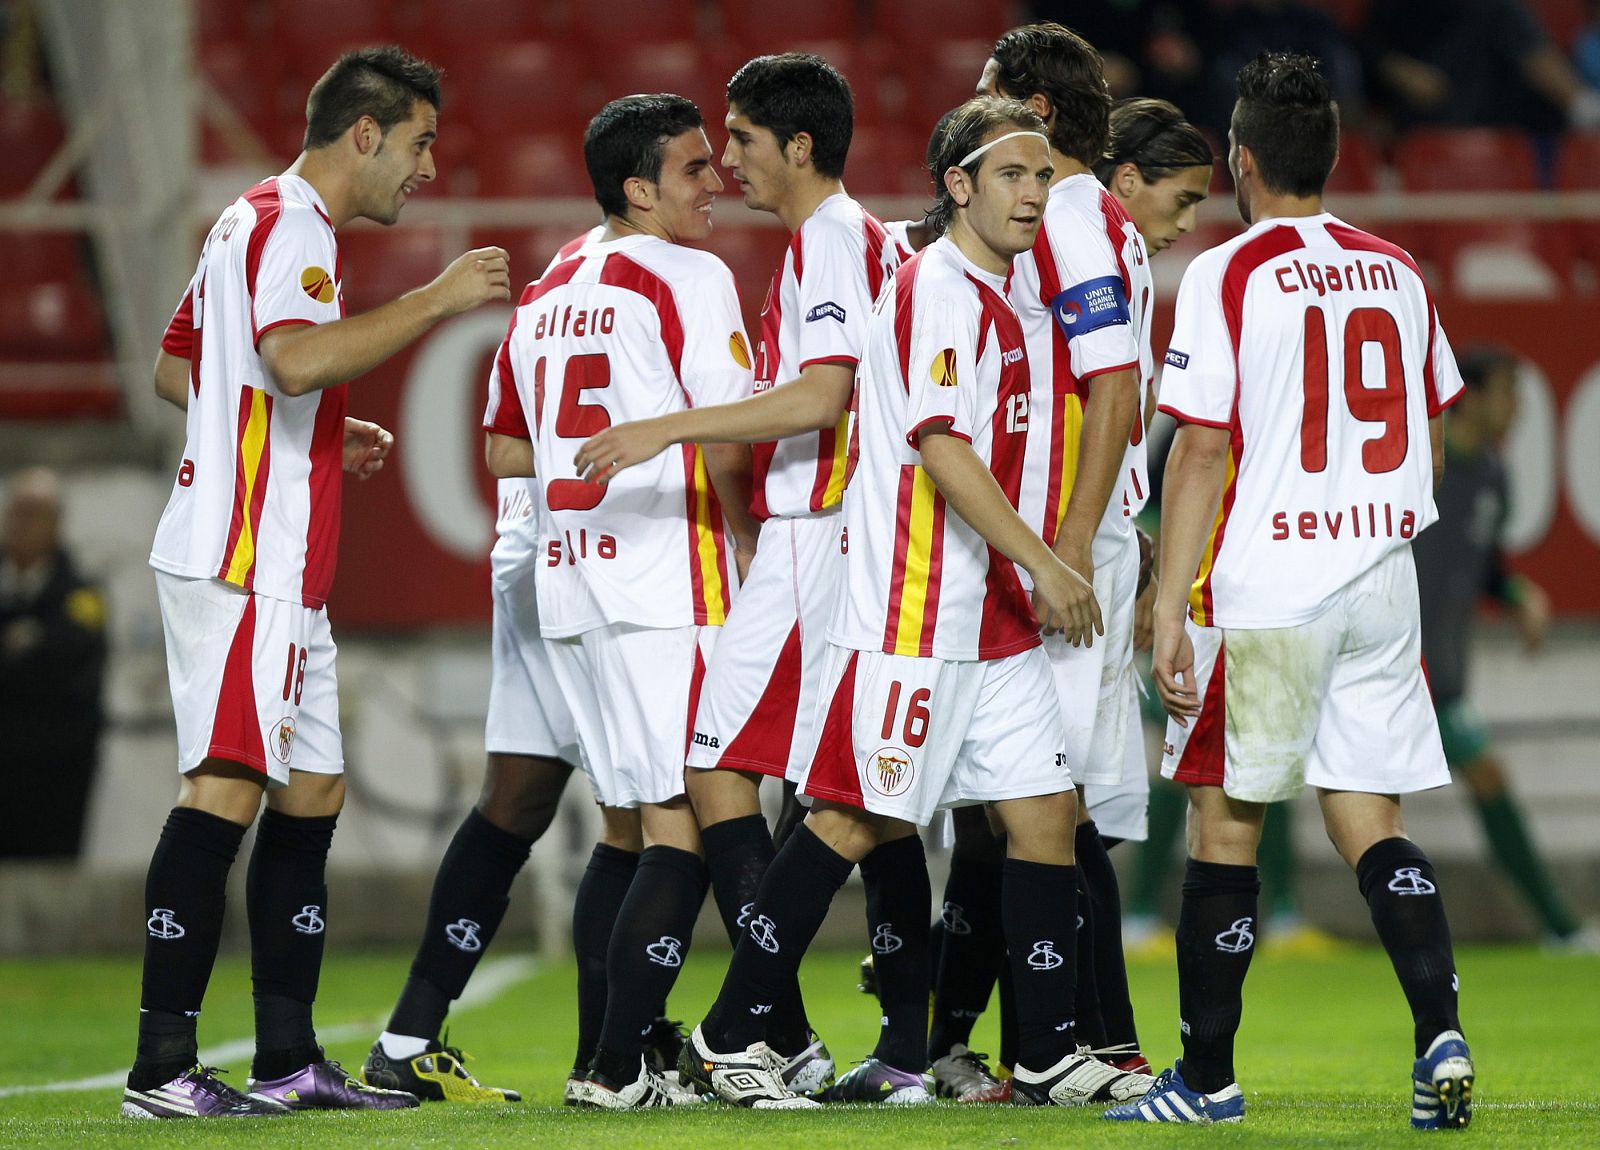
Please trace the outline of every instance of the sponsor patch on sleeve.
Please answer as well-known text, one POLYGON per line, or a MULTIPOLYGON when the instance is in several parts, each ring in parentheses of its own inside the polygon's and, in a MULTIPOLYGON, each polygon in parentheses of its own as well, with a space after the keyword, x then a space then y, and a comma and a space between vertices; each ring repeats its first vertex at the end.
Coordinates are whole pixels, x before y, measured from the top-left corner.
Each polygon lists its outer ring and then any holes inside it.
POLYGON ((935 356, 930 367, 930 378, 935 385, 942 387, 954 387, 958 384, 956 364, 956 354, 954 348, 945 348, 935 356))
POLYGON ((335 292, 333 279, 325 269, 312 265, 302 271, 300 282, 305 293, 316 302, 325 304, 333 302, 335 292))
POLYGON ((829 318, 833 319, 842 324, 846 322, 846 310, 836 302, 828 301, 813 307, 807 312, 805 322, 810 323, 829 318))
POLYGON ((729 348, 732 358, 741 369, 747 370, 751 369, 751 361, 744 337, 741 332, 735 331, 729 337, 729 348))
POLYGON ((1169 348, 1165 354, 1164 362, 1169 365, 1182 370, 1187 369, 1189 361, 1189 354, 1169 348))
POLYGON ((1051 302, 1052 314, 1063 333, 1070 338, 1078 337, 1108 326, 1131 323, 1124 283, 1119 276, 1107 276, 1084 281, 1056 295, 1051 302))

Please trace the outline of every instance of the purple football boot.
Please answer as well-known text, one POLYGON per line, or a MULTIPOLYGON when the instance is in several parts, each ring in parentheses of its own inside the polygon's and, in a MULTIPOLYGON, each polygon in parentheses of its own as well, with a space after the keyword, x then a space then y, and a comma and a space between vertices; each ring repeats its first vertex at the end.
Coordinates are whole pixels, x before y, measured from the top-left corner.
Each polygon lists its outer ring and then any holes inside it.
POLYGON ((197 1065, 176 1078, 147 1090, 125 1089, 121 1109, 122 1117, 142 1119, 205 1117, 240 1118, 277 1116, 291 1113, 289 1107, 272 1099, 255 1097, 241 1092, 221 1080, 217 1069, 197 1065))
POLYGON ((250 1097, 270 1101, 293 1110, 390 1110, 420 1106, 416 1094, 370 1086, 350 1076, 336 1060, 321 1060, 310 1064, 293 1074, 275 1080, 247 1080, 250 1097))

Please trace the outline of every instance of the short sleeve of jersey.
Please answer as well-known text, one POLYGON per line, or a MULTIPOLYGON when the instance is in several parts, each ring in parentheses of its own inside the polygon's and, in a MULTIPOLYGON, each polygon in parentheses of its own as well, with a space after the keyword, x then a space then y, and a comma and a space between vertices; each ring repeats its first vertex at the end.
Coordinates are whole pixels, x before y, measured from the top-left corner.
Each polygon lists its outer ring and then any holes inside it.
POLYGON ((911 347, 907 360, 907 405, 904 431, 908 444, 917 448, 922 431, 932 426, 943 425, 950 433, 972 443, 977 409, 977 317, 968 309, 958 309, 947 299, 929 300, 914 318, 910 335, 911 347))
POLYGON ((699 407, 733 402, 748 397, 752 390, 752 360, 749 343, 744 330, 736 288, 731 272, 720 261, 716 261, 714 274, 705 276, 693 286, 694 299, 680 300, 679 312, 684 326, 684 348, 681 369, 681 382, 693 405, 699 407))
POLYGON ((868 296, 864 239, 852 235, 845 224, 837 220, 814 217, 803 224, 803 267, 798 283, 798 371, 816 362, 837 362, 855 366, 860 361, 867 320, 874 301, 868 296))
POLYGON ((339 319, 341 312, 336 276, 338 259, 334 233, 320 217, 309 210, 288 210, 275 222, 266 241, 256 273, 253 306, 254 337, 258 344, 263 334, 276 327, 289 324, 319 324, 339 319))
POLYGON ((1438 415, 1460 397, 1464 389, 1464 384, 1451 346, 1446 336, 1435 309, 1432 315, 1433 334, 1431 362, 1429 366, 1428 413, 1430 418, 1438 415))
POLYGON ((169 322, 161 341, 161 347, 167 354, 184 359, 193 359, 194 333, 193 312, 194 282, 192 279, 177 309, 169 322))
POLYGON ((1139 368, 1138 332, 1121 269, 1104 231, 1094 235, 1075 214, 1057 218, 1072 222, 1072 227, 1062 226, 1046 237, 1060 277, 1061 290, 1048 303, 1053 321, 1068 339, 1073 375, 1082 381, 1112 371, 1139 368))
POLYGON ((1177 299, 1173 334, 1165 358, 1160 387, 1161 409, 1181 421, 1219 427, 1231 427, 1238 379, 1236 362, 1222 307, 1220 276, 1221 262, 1202 257, 1190 265, 1181 283, 1177 299))
POLYGON ((484 429, 492 433, 522 439, 532 439, 525 410, 516 387, 511 351, 511 341, 516 328, 518 312, 514 312, 507 333, 498 350, 489 375, 487 404, 483 422, 484 429))

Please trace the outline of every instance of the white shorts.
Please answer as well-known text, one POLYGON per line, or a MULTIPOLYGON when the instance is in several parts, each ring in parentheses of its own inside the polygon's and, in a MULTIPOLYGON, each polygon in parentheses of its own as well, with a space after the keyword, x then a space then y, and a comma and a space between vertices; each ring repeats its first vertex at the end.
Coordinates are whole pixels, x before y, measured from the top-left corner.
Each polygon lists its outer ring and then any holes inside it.
POLYGON ((616 623, 572 637, 548 641, 552 670, 573 720, 585 770, 597 800, 605 806, 623 808, 665 802, 685 792, 683 771, 690 726, 708 661, 720 627, 695 625, 676 628, 648 628, 616 623))
POLYGON ((511 563, 492 558, 492 674, 485 731, 485 746, 488 753, 556 757, 575 765, 579 762, 574 722, 553 674, 547 640, 541 638, 535 591, 535 565, 530 559, 511 563))
POLYGON ((706 676, 687 763, 690 768, 709 769, 717 766, 798 780, 815 748, 818 701, 828 649, 826 631, 836 600, 842 568, 840 539, 843 517, 837 510, 814 516, 769 519, 762 525, 757 550, 746 581, 739 588, 706 676))
POLYGON ((286 786, 290 770, 333 775, 343 771, 334 646, 326 611, 256 594, 217 580, 182 577, 158 570, 155 575, 165 637, 168 669, 178 737, 180 773, 189 773, 210 757, 238 763, 265 774, 269 785, 286 786))
POLYGON ((1134 606, 1139 564, 1138 539, 1132 535, 1104 564, 1097 557, 1093 583, 1105 630, 1092 647, 1074 647, 1058 634, 1043 638, 1057 690, 1066 733, 1068 761, 1078 784, 1117 785, 1125 778, 1129 699, 1134 680, 1133 647, 1134 606))
POLYGON ((1115 785, 1087 784, 1084 790, 1085 802, 1093 819, 1102 835, 1128 841, 1145 841, 1148 836, 1148 813, 1150 786, 1148 767, 1145 757, 1145 741, 1137 695, 1139 688, 1137 675, 1130 677, 1128 688, 1130 695, 1127 708, 1128 730, 1125 746, 1126 762, 1123 781, 1115 785))
POLYGON ((1337 593, 1322 616, 1298 626, 1278 629, 1225 629, 1216 658, 1225 681, 1219 694, 1214 670, 1202 696, 1206 703, 1188 743, 1205 738, 1215 744, 1217 727, 1222 728, 1225 753, 1196 755, 1194 763, 1209 762, 1211 778, 1193 779, 1175 770, 1178 781, 1221 784, 1230 798, 1268 803, 1294 797, 1304 786, 1382 794, 1403 794, 1443 786, 1451 780, 1421 662, 1420 623, 1415 567, 1409 546, 1398 549, 1337 593), (1201 729, 1220 693, 1222 716, 1201 729))
POLYGON ((1051 693, 1049 663, 1038 648, 996 660, 969 663, 830 647, 825 682, 826 709, 817 750, 801 782, 802 794, 926 826, 939 808, 1058 793, 1074 787, 1066 761, 1059 710, 1051 693))

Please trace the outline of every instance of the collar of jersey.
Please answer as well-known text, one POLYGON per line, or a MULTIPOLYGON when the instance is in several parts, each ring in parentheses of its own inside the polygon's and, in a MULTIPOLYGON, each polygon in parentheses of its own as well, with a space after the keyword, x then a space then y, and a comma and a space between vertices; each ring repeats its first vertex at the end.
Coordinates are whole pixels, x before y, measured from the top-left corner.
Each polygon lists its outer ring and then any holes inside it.
POLYGON ((1007 274, 996 274, 983 269, 970 260, 948 236, 942 236, 938 242, 946 245, 950 254, 957 262, 960 269, 1004 296, 1009 277, 1007 274))

